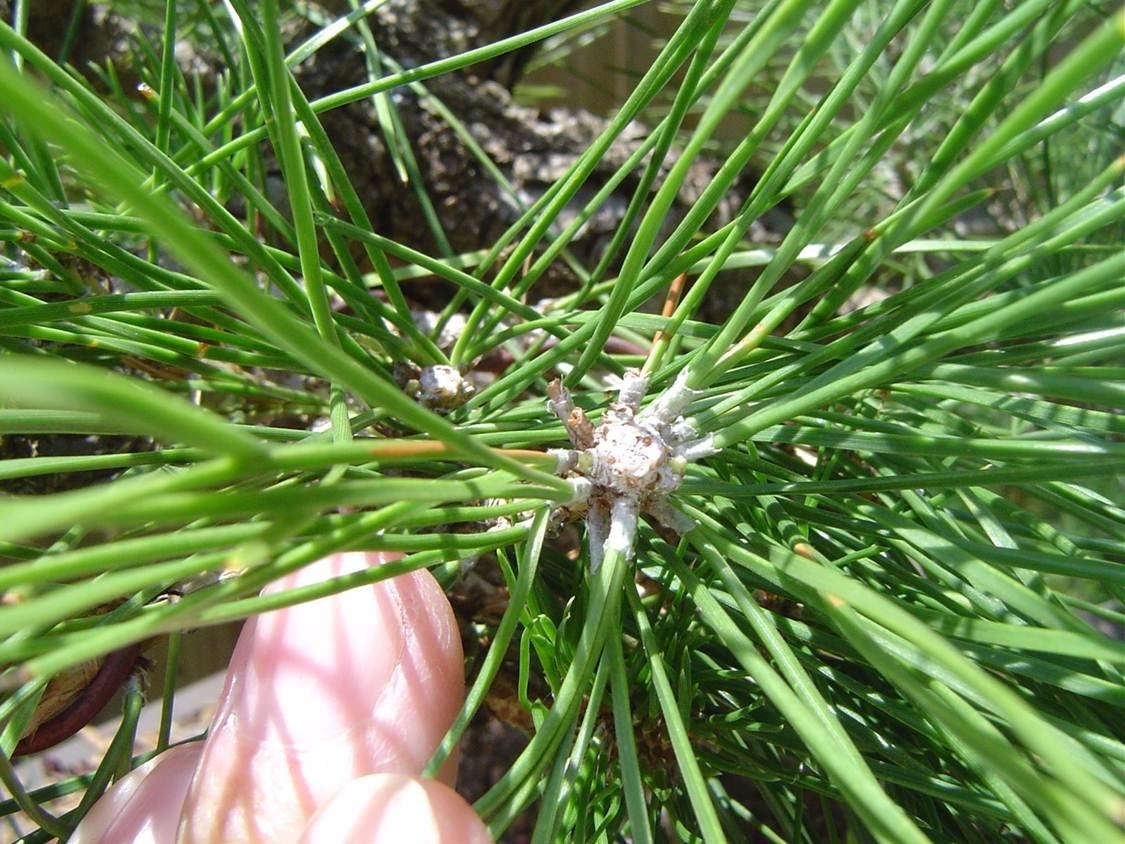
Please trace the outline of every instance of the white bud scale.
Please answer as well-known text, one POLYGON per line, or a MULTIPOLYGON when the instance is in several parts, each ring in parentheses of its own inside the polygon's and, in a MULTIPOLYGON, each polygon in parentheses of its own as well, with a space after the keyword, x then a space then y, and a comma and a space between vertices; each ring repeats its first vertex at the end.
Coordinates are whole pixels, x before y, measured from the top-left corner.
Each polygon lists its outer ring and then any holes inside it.
POLYGON ((684 374, 656 401, 643 411, 639 408, 648 386, 648 379, 637 370, 628 370, 621 380, 617 400, 611 404, 596 427, 574 403, 568 390, 556 381, 548 387, 548 409, 563 422, 575 450, 556 450, 558 474, 575 473, 571 480, 577 495, 587 501, 586 516, 591 566, 595 571, 608 550, 632 557, 638 516, 644 511, 666 528, 682 533, 695 526, 691 519, 671 504, 667 497, 679 487, 688 463, 717 452, 710 436, 700 438, 681 413, 699 394, 687 387, 684 374), (588 489, 573 483, 580 478, 588 481, 588 489))

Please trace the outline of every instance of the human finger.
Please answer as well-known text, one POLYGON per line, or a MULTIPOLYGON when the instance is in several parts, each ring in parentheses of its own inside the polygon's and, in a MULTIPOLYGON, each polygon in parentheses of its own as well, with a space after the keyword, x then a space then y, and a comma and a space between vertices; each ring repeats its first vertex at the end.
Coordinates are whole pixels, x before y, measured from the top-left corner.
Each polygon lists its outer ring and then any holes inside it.
POLYGON ((122 777, 93 805, 69 840, 73 844, 165 844, 174 840, 180 819, 181 809, 203 748, 201 742, 175 746, 122 777))
POLYGON ((490 844, 491 839, 483 823, 465 800, 448 786, 438 781, 395 774, 372 774, 350 782, 315 813, 298 844, 388 844, 407 841, 413 844, 490 844))
MULTIPOLYGON (((464 691, 463 658, 456 624, 445 594, 427 571, 418 571, 248 620, 234 652, 221 702, 184 806, 180 844, 294 841, 315 811, 350 781, 374 772, 420 773, 461 706, 464 691)), ((293 588, 385 563, 385 555, 350 553, 335 555, 285 578, 268 591, 293 588)))

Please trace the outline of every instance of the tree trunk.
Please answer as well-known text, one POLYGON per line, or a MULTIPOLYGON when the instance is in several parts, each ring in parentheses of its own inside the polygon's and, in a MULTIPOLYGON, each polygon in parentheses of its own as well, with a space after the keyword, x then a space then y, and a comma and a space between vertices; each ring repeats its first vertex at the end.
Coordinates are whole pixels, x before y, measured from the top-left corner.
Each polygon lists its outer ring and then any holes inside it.
MULTIPOLYGON (((445 120, 406 86, 389 93, 445 238, 454 253, 487 248, 517 219, 523 209, 556 181, 606 128, 607 120, 580 108, 556 107, 543 110, 516 104, 511 92, 535 50, 535 45, 459 71, 425 80, 424 89, 453 113, 511 183, 516 197, 497 184, 445 120)), ((382 57, 409 68, 477 47, 542 24, 579 8, 579 0, 389 0, 367 17, 382 57)), ((404 184, 392 159, 370 97, 321 114, 322 120, 378 232, 437 256, 443 248, 427 222, 414 185, 404 184)), ((296 78, 310 100, 364 82, 369 78, 359 39, 339 36, 294 70, 296 78)), ((93 3, 84 9, 73 63, 123 55, 136 24, 116 16, 111 7, 93 3)), ((635 170, 578 232, 569 249, 580 259, 593 265, 617 230, 640 175, 635 170)), ((648 127, 634 122, 614 141, 561 219, 570 220, 648 135, 648 127)), ((54 55, 73 0, 48 0, 33 6, 29 31, 54 55)), ((702 157, 696 161, 666 222, 669 231, 709 181, 719 163, 702 157)), ((573 274, 558 261, 535 286, 530 299, 555 296, 574 286, 573 274)), ((178 49, 178 58, 206 75, 221 66, 216 54, 204 43, 178 49)), ((708 223, 716 228, 730 219, 752 187, 751 179, 729 192, 708 223)), ((284 34, 290 44, 299 43, 313 31, 313 25, 300 20, 284 34)), ((424 284, 412 284, 410 290, 431 306, 442 294, 439 286, 428 293, 424 284)), ((324 0, 326 15, 339 15, 351 10, 350 0, 324 0)), ((757 242, 776 242, 776 236, 756 224, 749 235, 757 242)), ((735 293, 747 282, 734 278, 735 293)), ((717 286, 720 313, 724 297, 717 286)), ((674 149, 665 166, 675 160, 674 149)))

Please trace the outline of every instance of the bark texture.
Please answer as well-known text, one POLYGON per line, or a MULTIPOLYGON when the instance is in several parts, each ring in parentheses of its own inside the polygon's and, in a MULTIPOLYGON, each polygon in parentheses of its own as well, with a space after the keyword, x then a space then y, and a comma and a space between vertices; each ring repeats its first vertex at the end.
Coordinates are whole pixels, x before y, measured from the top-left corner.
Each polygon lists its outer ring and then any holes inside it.
MULTIPOLYGON (((520 201, 530 204, 563 174, 605 128, 608 120, 579 108, 534 109, 515 103, 509 86, 517 81, 531 51, 522 51, 493 62, 425 81, 425 88, 458 117, 514 186, 520 201)), ((408 89, 397 89, 392 96, 445 233, 455 252, 488 247, 520 216, 519 205, 485 171, 447 122, 408 89)), ((449 3, 432 0, 391 0, 369 18, 379 49, 406 68, 485 44, 544 22, 579 5, 572 2, 534 3, 505 2, 449 3)), ((432 252, 436 250, 414 193, 399 180, 377 120, 374 106, 368 99, 321 115, 379 231, 432 252)), ((363 82, 364 60, 355 46, 340 39, 299 68, 296 75, 305 92, 314 97, 363 82)), ((580 230, 570 248, 581 259, 594 262, 617 230, 641 173, 633 172, 580 230)), ((563 217, 563 223, 572 218, 646 138, 650 128, 635 121, 612 144, 563 217)), ((665 226, 670 230, 705 187, 718 166, 713 160, 698 159, 665 226)), ((730 220, 754 183, 748 179, 725 197, 708 224, 718 226, 730 220)), ((572 282, 569 271, 559 264, 535 287, 532 297, 556 295, 572 282)), ((776 236, 759 226, 750 235, 760 242, 773 242, 776 236)), ((665 161, 665 168, 675 162, 674 150, 665 161)))

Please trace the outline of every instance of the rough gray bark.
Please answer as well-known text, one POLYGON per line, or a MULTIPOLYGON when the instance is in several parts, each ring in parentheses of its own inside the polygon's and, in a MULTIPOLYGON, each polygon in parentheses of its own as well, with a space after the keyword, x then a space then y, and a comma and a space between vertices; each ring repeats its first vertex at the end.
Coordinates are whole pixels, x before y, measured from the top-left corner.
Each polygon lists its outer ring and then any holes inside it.
MULTIPOLYGON (((72 43, 68 62, 75 67, 84 68, 90 63, 103 64, 106 58, 122 54, 126 48, 127 37, 133 29, 126 20, 115 14, 105 4, 87 4, 79 9, 78 32, 72 43)), ((27 33, 30 40, 50 57, 57 59, 60 54, 64 38, 75 7, 75 0, 35 0, 29 4, 27 33)), ((13 22, 12 0, 0 0, 0 19, 9 24, 13 22)))

